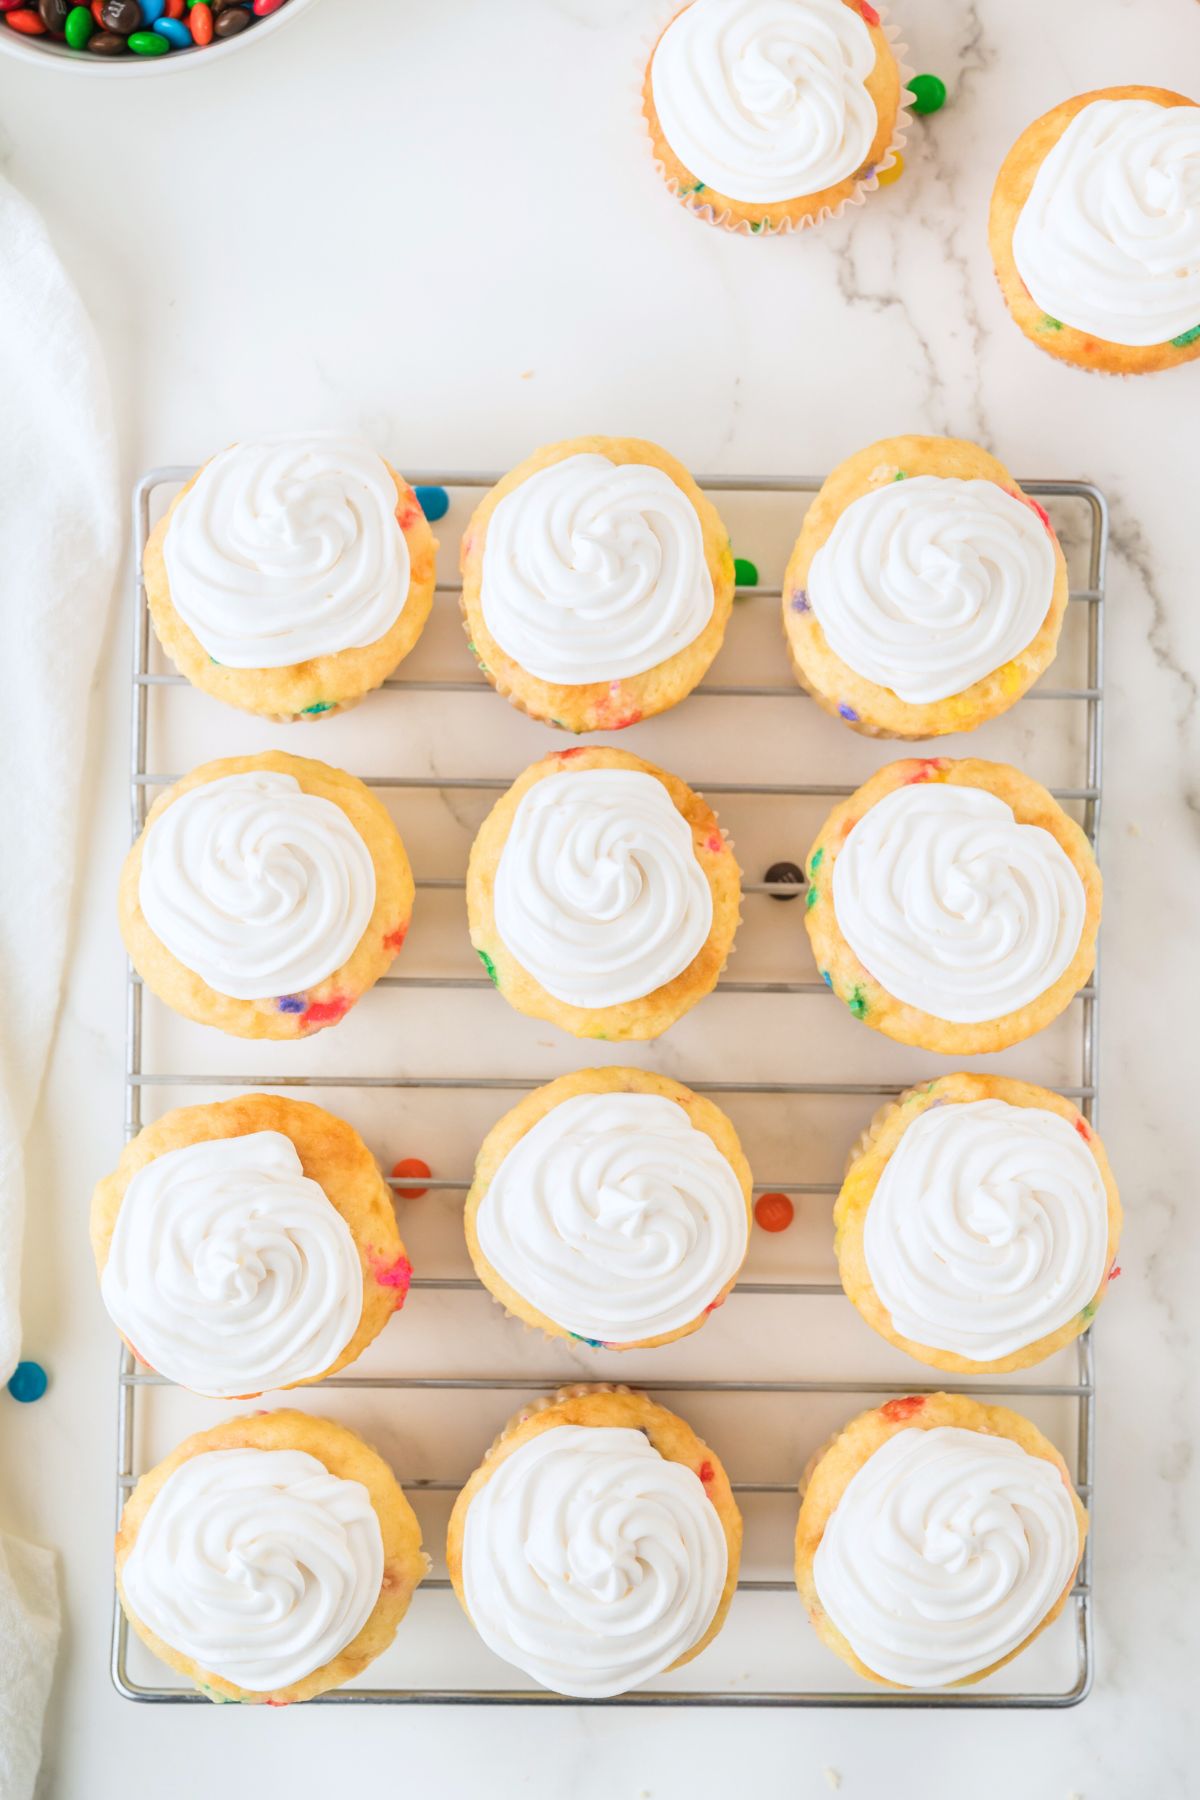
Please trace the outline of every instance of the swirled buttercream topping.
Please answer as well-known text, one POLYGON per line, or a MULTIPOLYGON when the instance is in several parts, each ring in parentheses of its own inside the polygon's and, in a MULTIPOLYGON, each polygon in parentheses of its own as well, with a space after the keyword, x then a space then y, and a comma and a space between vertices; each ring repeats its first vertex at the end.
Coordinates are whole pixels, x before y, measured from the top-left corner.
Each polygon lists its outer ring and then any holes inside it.
POLYGON ((243 1000, 304 992, 335 972, 348 960, 365 932, 375 906, 376 881, 371 851, 341 806, 304 790, 291 774, 259 769, 222 777, 181 793, 147 828, 143 842, 138 901, 148 925, 169 951, 217 992, 243 1000))
POLYGON ((824 192, 863 167, 878 129, 878 112, 866 84, 875 64, 875 47, 861 15, 836 0, 692 0, 664 30, 651 61, 651 89, 663 136, 681 163, 707 187, 738 202, 772 204, 824 192))
POLYGON ((1073 1125, 1052 1111, 989 1099, 927 1108, 908 1125, 884 1167, 867 1212, 863 1248, 872 1283, 898 1334, 920 1344, 982 1362, 1005 1357, 1058 1330, 1081 1311, 1099 1289, 1105 1272, 1108 1230, 1106 1190, 1095 1158, 1073 1125))
POLYGON ((1071 1578, 1079 1554, 1079 1526, 1059 1468, 1007 1438, 954 1426, 897 1431, 853 1474, 826 1525, 812 1567, 820 1604, 866 1667, 887 1680, 918 1689, 946 1685, 978 1673, 1018 1648, 1044 1620, 1071 1578))
POLYGON ((727 1545, 719 1517, 696 1472, 661 1456, 641 1431, 629 1428, 562 1425, 543 1431, 506 1456, 470 1502, 465 1523, 462 1577, 466 1607, 483 1640, 500 1656, 554 1691, 583 1698, 617 1695, 661 1672, 694 1647, 709 1628, 722 1596, 728 1564, 727 1545))
POLYGON ((884 794, 853 826, 833 867, 833 897, 841 933, 868 973, 898 1000, 952 1023, 976 1023, 1001 1017, 1033 1003, 1066 972, 1078 948, 1087 911, 1083 882, 1057 839, 1042 827, 1019 823, 1007 803, 986 789, 957 784, 917 783, 884 794))
POLYGON ((503 650, 530 673, 547 682, 569 685, 622 679, 645 672, 689 646, 713 616, 714 594, 699 517, 690 499, 663 469, 640 463, 615 464, 602 454, 580 453, 535 472, 499 502, 488 524, 483 557, 481 603, 487 629, 503 650))
POLYGON ((623 767, 563 771, 537 781, 520 800, 499 860, 494 889, 495 927, 512 956, 552 995, 568 1004, 592 1008, 620 1004, 650 994, 682 973, 704 946, 712 924, 713 904, 708 882, 694 852, 691 829, 656 776, 623 767))
POLYGON ((391 629, 408 599, 410 555, 396 516, 397 490, 387 465, 365 442, 329 431, 239 443, 218 454, 203 469, 176 507, 162 545, 173 606, 208 654, 219 664, 240 669, 283 667, 375 643, 391 629))
POLYGON ((1026 649, 1044 622, 1053 596, 1056 568, 1051 539, 1034 510, 989 480, 917 475, 879 487, 854 499, 839 515, 830 534, 813 557, 807 581, 808 600, 831 649, 851 669, 911 704, 932 703, 960 693, 1026 649))
POLYGON ((363 1281, 359 1257, 350 1229, 317 1182, 305 1176, 295 1145, 282 1132, 264 1131, 171 1149, 136 1171, 121 1202, 101 1283, 103 1300, 117 1327, 152 1368, 195 1392, 221 1397, 253 1394, 317 1377, 334 1363, 356 1332, 362 1312, 363 1281))
POLYGON ((696 1319, 735 1275, 745 1255, 748 1231, 746 1202, 736 1173, 708 1134, 693 1125, 681 1104, 660 1095, 640 1093, 578 1094, 559 1103, 517 1142, 494 1174, 477 1212, 476 1229, 484 1255, 503 1280, 546 1316, 581 1338, 629 1344, 676 1330, 696 1319))
POLYGON ((1147 99, 1094 99, 1075 115, 1042 161, 1013 231, 1012 252, 1020 277, 1034 300, 1050 319, 1111 342, 1136 348, 1164 344, 1200 326, 1200 106, 1164 106, 1147 99))
POLYGON ((149 1506, 123 1570, 123 1590, 133 1614, 163 1642, 207 1671, 251 1692, 269 1692, 298 1682, 336 1658, 362 1630, 378 1601, 384 1574, 384 1551, 379 1523, 366 1488, 360 1482, 335 1477, 309 1452, 241 1447, 201 1452, 176 1467, 149 1506))

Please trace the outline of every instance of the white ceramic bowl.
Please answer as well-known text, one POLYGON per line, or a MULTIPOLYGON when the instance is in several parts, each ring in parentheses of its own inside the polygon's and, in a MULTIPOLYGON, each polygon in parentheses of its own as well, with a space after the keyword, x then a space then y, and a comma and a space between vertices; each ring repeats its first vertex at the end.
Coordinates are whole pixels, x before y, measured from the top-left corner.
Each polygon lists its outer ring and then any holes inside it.
POLYGON ((64 43, 44 37, 30 38, 0 24, 0 53, 37 66, 104 78, 141 77, 193 69, 217 62, 276 31, 314 4, 316 0, 286 0, 286 4, 233 37, 214 41, 203 49, 174 50, 157 56, 124 55, 110 58, 69 49, 64 43))

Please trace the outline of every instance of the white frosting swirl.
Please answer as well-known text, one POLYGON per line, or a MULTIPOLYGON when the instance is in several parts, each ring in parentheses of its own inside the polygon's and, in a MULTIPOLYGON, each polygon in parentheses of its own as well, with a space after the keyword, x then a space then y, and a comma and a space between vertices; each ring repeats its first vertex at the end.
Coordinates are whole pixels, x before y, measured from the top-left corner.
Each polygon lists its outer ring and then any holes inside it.
POLYGON ((1034 300, 1050 318, 1110 342, 1139 348, 1163 344, 1200 326, 1200 108, 1194 105, 1166 107, 1148 99, 1096 99, 1077 112, 1041 163, 1012 235, 1012 251, 1018 272, 1034 300))
POLYGON ((863 17, 837 0, 692 0, 664 30, 650 64, 653 101, 666 141, 684 166, 709 188, 738 202, 771 204, 823 192, 863 167, 878 128, 878 112, 866 84, 875 64, 875 48, 863 17))
POLYGON ((217 992, 242 1000, 300 993, 318 984, 346 962, 362 938, 374 909, 376 882, 372 853, 344 811, 332 801, 305 791, 290 773, 253 770, 216 779, 182 793, 148 826, 143 842, 138 901, 148 925, 169 951, 217 992))
POLYGON ((500 647, 526 670, 545 682, 570 685, 617 680, 648 671, 691 644, 713 616, 714 596, 699 517, 692 502, 663 469, 639 463, 614 464, 602 454, 575 454, 532 474, 498 503, 488 525, 482 564, 481 605, 487 628, 500 647))
POLYGON ((1001 1017, 1032 1003, 1063 975, 1079 946, 1087 909, 1082 880, 1059 842, 1043 827, 1019 823, 1007 803, 988 790, 958 784, 918 783, 893 790, 871 806, 851 830, 833 867, 833 897, 840 930, 864 968, 896 999, 952 1023, 976 1023, 1001 1017))
POLYGON ((720 1517, 692 1469, 663 1458, 639 1429, 560 1425, 533 1436, 506 1457, 470 1502, 465 1523, 462 1574, 465 1604, 479 1635, 495 1653, 558 1693, 588 1698, 617 1695, 665 1670, 695 1646, 711 1624, 722 1596, 729 1559, 720 1517))
POLYGON ((363 1629, 379 1597, 384 1573, 383 1535, 368 1492, 360 1482, 336 1477, 308 1452, 243 1447, 200 1452, 175 1468, 151 1503, 123 1569, 123 1589, 132 1612, 164 1643, 211 1673, 251 1692, 270 1692, 297 1683, 335 1658, 363 1629))
POLYGON ((865 1665, 884 1679, 917 1689, 944 1686, 978 1673, 1018 1648, 1042 1622, 1070 1581, 1079 1553, 1079 1526, 1059 1467, 1005 1437, 954 1427, 901 1430, 888 1439, 853 1476, 829 1519, 814 1557, 813 1578, 822 1607, 865 1665))
POLYGON ((537 781, 520 799, 495 874, 494 909, 497 932, 512 955, 548 992, 568 1004, 592 1008, 619 1004, 650 994, 678 976, 704 947, 712 923, 713 907, 708 881, 695 855, 690 828, 659 779, 638 769, 596 768, 578 771, 566 769, 537 781))
POLYGON ((806 585, 809 602, 832 651, 854 671, 913 705, 935 702, 960 693, 1025 649, 1043 624, 1052 599, 1056 568, 1050 536, 1033 510, 990 480, 919 476, 893 482, 857 497, 845 508, 812 560, 806 585))
POLYGON ((864 1252, 872 1283, 897 1332, 914 1342, 982 1362, 1007 1356, 1061 1328, 1089 1303, 1104 1278, 1107 1248, 1107 1195, 1097 1162, 1078 1132, 1056 1112, 989 1099, 935 1106, 920 1113, 906 1128, 878 1181, 865 1221, 864 1252))
POLYGON ((213 457, 178 503, 164 539, 163 550, 173 606, 210 656, 219 664, 239 669, 284 667, 374 643, 391 629, 407 602, 411 558, 396 517, 397 489, 386 464, 365 442, 335 432, 269 438, 235 445, 213 457))
POLYGON ((710 1137, 693 1125, 682 1105, 663 1096, 643 1093, 578 1094, 559 1103, 511 1148, 492 1178, 476 1215, 476 1231, 485 1257, 506 1283, 547 1316, 581 1338, 627 1344, 674 1331, 696 1319, 736 1274, 745 1255, 748 1233, 746 1202, 736 1173, 710 1137))
POLYGON ((134 1173, 121 1203, 101 1281, 102 1298, 116 1325, 152 1368, 193 1391, 217 1397, 249 1395, 319 1376, 335 1361, 358 1329, 364 1281, 350 1228, 316 1181, 305 1176, 293 1141, 273 1130, 170 1149, 134 1173))

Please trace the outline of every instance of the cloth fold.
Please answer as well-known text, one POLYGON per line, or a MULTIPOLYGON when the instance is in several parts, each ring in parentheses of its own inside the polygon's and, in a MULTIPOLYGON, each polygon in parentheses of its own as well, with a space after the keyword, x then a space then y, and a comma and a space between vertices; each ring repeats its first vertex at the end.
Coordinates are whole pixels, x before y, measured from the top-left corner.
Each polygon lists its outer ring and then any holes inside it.
POLYGON ((43 1717, 50 1689, 60 1627, 55 1561, 51 1552, 0 1533, 0 1800, 31 1800, 41 1757, 43 1717))
POLYGON ((89 694, 107 619, 121 538, 116 449, 106 377, 92 326, 34 210, 6 183, 0 180, 0 668, 3 672, 3 723, 0 729, 0 1177, 0 1383, 7 1381, 19 1355, 20 1252, 24 1213, 23 1149, 43 1079, 60 998, 75 864, 89 694))

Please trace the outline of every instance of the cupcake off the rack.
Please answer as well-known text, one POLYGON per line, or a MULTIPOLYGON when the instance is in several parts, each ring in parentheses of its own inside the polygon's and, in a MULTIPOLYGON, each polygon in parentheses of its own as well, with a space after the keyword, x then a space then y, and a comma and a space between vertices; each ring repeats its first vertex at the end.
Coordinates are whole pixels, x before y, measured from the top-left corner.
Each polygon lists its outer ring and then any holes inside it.
POLYGON ((654 160, 671 192, 695 215, 730 231, 767 236, 813 225, 864 197, 894 160, 906 98, 902 73, 880 11, 865 0, 688 0, 665 25, 654 46, 644 78, 642 104, 654 160))

